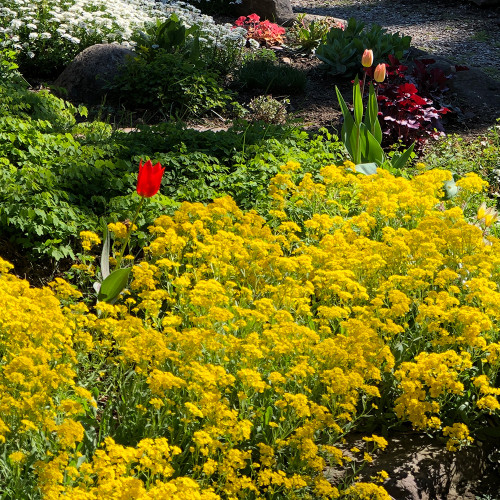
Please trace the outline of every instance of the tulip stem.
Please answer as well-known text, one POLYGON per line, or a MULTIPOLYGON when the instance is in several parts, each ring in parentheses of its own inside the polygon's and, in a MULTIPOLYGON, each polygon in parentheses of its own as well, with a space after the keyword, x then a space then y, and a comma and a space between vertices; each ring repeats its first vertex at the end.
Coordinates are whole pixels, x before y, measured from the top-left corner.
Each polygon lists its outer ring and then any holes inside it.
POLYGON ((127 230, 126 238, 123 244, 120 252, 116 260, 116 269, 120 268, 121 262, 123 258, 125 250, 129 242, 131 234, 133 230, 134 225, 138 215, 143 205, 145 198, 146 197, 142 196, 140 202, 137 207, 131 223, 127 230))
MULTIPOLYGON (((355 157, 354 161, 356 165, 357 164, 361 163, 360 140, 361 126, 361 122, 355 124, 357 133, 356 138, 356 146, 355 157)), ((363 105, 364 92, 366 80, 366 69, 364 72, 362 84, 361 89, 361 104, 363 105)))

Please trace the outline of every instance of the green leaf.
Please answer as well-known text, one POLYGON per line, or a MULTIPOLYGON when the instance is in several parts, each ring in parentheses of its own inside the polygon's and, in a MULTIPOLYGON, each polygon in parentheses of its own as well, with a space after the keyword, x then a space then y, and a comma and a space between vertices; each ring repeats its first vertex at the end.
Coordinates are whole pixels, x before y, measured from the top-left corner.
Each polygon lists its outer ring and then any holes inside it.
POLYGON ((382 131, 378 117, 378 106, 377 97, 372 82, 369 87, 369 93, 368 102, 365 119, 365 123, 369 130, 373 135, 380 144, 382 140, 382 131))
POLYGON ((266 409, 264 416, 264 423, 266 427, 269 423, 273 414, 273 408, 270 406, 269 405, 266 409))
POLYGON ((397 169, 400 169, 404 167, 409 159, 413 151, 415 143, 411 143, 413 144, 408 148, 400 155, 394 155, 391 162, 393 167, 397 169))
POLYGON ((351 146, 350 138, 352 134, 355 123, 353 118, 337 86, 336 89, 337 97, 343 116, 344 120, 341 132, 341 139, 352 158, 354 158, 353 150, 351 146))
POLYGON ((354 116, 354 120, 356 124, 362 123, 363 113, 363 103, 359 81, 358 77, 356 76, 353 86, 353 98, 354 116))
POLYGON ((130 274, 131 268, 129 267, 115 270, 102 282, 98 296, 98 301, 113 303, 126 286, 127 286, 129 274, 130 274))
POLYGON ((362 145, 361 150, 361 162, 374 162, 379 165, 383 163, 385 156, 384 152, 380 144, 376 139, 373 134, 369 131, 365 124, 361 123, 361 139, 360 144, 362 145))
POLYGON ((104 241, 101 256, 101 274, 103 279, 105 279, 110 275, 109 266, 110 239, 110 234, 108 230, 107 225, 103 219, 103 239, 104 241))
POLYGON ((364 163, 355 165, 355 171, 359 173, 361 173, 365 175, 372 175, 377 173, 377 164, 372 162, 373 163, 364 163))

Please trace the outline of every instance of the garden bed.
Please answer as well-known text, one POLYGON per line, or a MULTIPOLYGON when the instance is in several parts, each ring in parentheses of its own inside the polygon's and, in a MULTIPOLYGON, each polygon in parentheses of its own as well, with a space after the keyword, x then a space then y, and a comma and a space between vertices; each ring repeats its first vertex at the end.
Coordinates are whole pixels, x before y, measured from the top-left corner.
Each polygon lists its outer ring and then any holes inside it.
MULTIPOLYGON (((3 48, 0 60, 0 174, 1 178, 0 305, 0 445, 0 481, 5 498, 157 498, 205 500, 385 499, 427 495, 437 498, 487 498, 498 490, 500 407, 500 226, 492 197, 499 196, 500 127, 494 127, 496 110, 483 114, 481 102, 450 100, 459 113, 445 125, 463 135, 447 137, 402 167, 388 149, 375 162, 354 165, 355 155, 331 133, 341 127, 335 85, 349 98, 351 78, 326 74, 316 59, 284 47, 261 57, 278 56, 281 65, 308 72, 304 92, 274 94, 285 99, 302 122, 277 124, 241 118, 230 124, 208 109, 209 120, 140 122, 135 113, 133 123, 101 121, 118 117, 117 108, 97 106, 91 121, 84 109, 64 102, 45 90, 28 89, 16 69, 16 52, 3 48), (474 120, 469 111, 483 118, 474 138, 463 139, 474 120)), ((209 35, 217 29, 211 20, 200 18, 207 50, 188 37, 180 20, 172 17, 156 25, 155 39, 135 32, 144 43, 136 77, 120 82, 128 102, 143 104, 153 98, 149 109, 184 113, 192 102, 202 108, 207 97, 223 98, 211 67, 224 61, 209 35), (200 93, 193 96, 166 69, 189 77, 200 93), (153 52, 158 40, 166 49, 153 52)), ((130 17, 112 1, 91 13, 95 2, 80 14, 93 19, 113 8, 125 34, 130 17)), ((226 29, 227 47, 240 48, 246 35, 226 29)), ((373 54, 362 49, 349 64, 368 67, 373 54)), ((264 92, 238 89, 241 105, 264 92)), ((53 39, 44 32, 26 35, 26 44, 53 39)), ((386 2, 360 1, 358 9, 386 7, 386 2)), ((59 42, 70 48, 80 39, 67 33, 59 42)), ((316 9, 319 2, 296 2, 295 9, 316 9)), ((353 2, 341 1, 326 9, 353 9, 353 2)), ((144 1, 133 5, 146 18, 144 1)), ((376 119, 365 123, 378 136, 376 119)), ((237 71, 228 77, 235 88, 237 71)), ((395 40, 394 52, 405 43, 395 40)))

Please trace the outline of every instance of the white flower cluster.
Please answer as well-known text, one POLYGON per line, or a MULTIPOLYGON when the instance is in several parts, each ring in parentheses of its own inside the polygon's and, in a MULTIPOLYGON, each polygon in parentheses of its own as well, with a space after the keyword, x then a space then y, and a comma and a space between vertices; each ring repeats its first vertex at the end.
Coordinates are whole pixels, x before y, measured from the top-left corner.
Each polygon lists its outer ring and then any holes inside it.
POLYGON ((212 17, 201 14, 199 10, 192 6, 183 2, 168 0, 159 1, 151 0, 2 0, 0 11, 0 44, 9 46, 30 55, 62 43, 81 45, 78 49, 82 50, 88 39, 93 43, 119 43, 129 47, 133 45, 130 39, 134 29, 142 29, 148 23, 165 20, 174 12, 187 27, 196 24, 200 26, 200 40, 206 49, 214 48, 232 50, 235 45, 243 46, 246 38, 245 29, 232 29, 232 25, 216 25, 212 17))

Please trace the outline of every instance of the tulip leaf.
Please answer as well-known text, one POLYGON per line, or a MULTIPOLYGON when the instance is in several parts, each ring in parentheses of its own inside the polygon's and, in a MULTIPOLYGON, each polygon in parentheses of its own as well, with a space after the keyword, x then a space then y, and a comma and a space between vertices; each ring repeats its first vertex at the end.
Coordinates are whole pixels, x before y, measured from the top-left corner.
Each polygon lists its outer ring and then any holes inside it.
POLYGON ((379 165, 383 163, 385 156, 384 152, 380 144, 374 136, 368 129, 363 122, 361 125, 361 138, 363 139, 361 142, 362 146, 361 153, 361 162, 374 162, 379 165))
POLYGON ((103 279, 105 279, 110 275, 109 264, 110 240, 110 234, 108 230, 107 225, 103 219, 103 246, 101 254, 101 274, 103 279))
POLYGON ((102 282, 98 296, 98 301, 113 303, 127 285, 131 267, 127 268, 122 268, 114 271, 102 282))
POLYGON ((358 77, 356 76, 353 86, 353 100, 354 116, 354 120, 356 124, 360 124, 362 120, 363 116, 363 102, 358 77))
POLYGON ((359 173, 361 173, 365 175, 372 175, 377 173, 377 164, 372 162, 370 163, 364 163, 355 165, 355 171, 359 173))
POLYGON ((400 169, 404 167, 409 159, 413 151, 415 143, 412 143, 410 147, 405 150, 402 154, 398 155, 394 155, 394 156, 391 162, 393 167, 397 169, 400 169))
POLYGON ((365 121, 364 122, 379 144, 382 142, 382 131, 378 117, 378 106, 377 97, 374 88, 373 84, 370 84, 369 90, 368 103, 366 111, 365 121))

